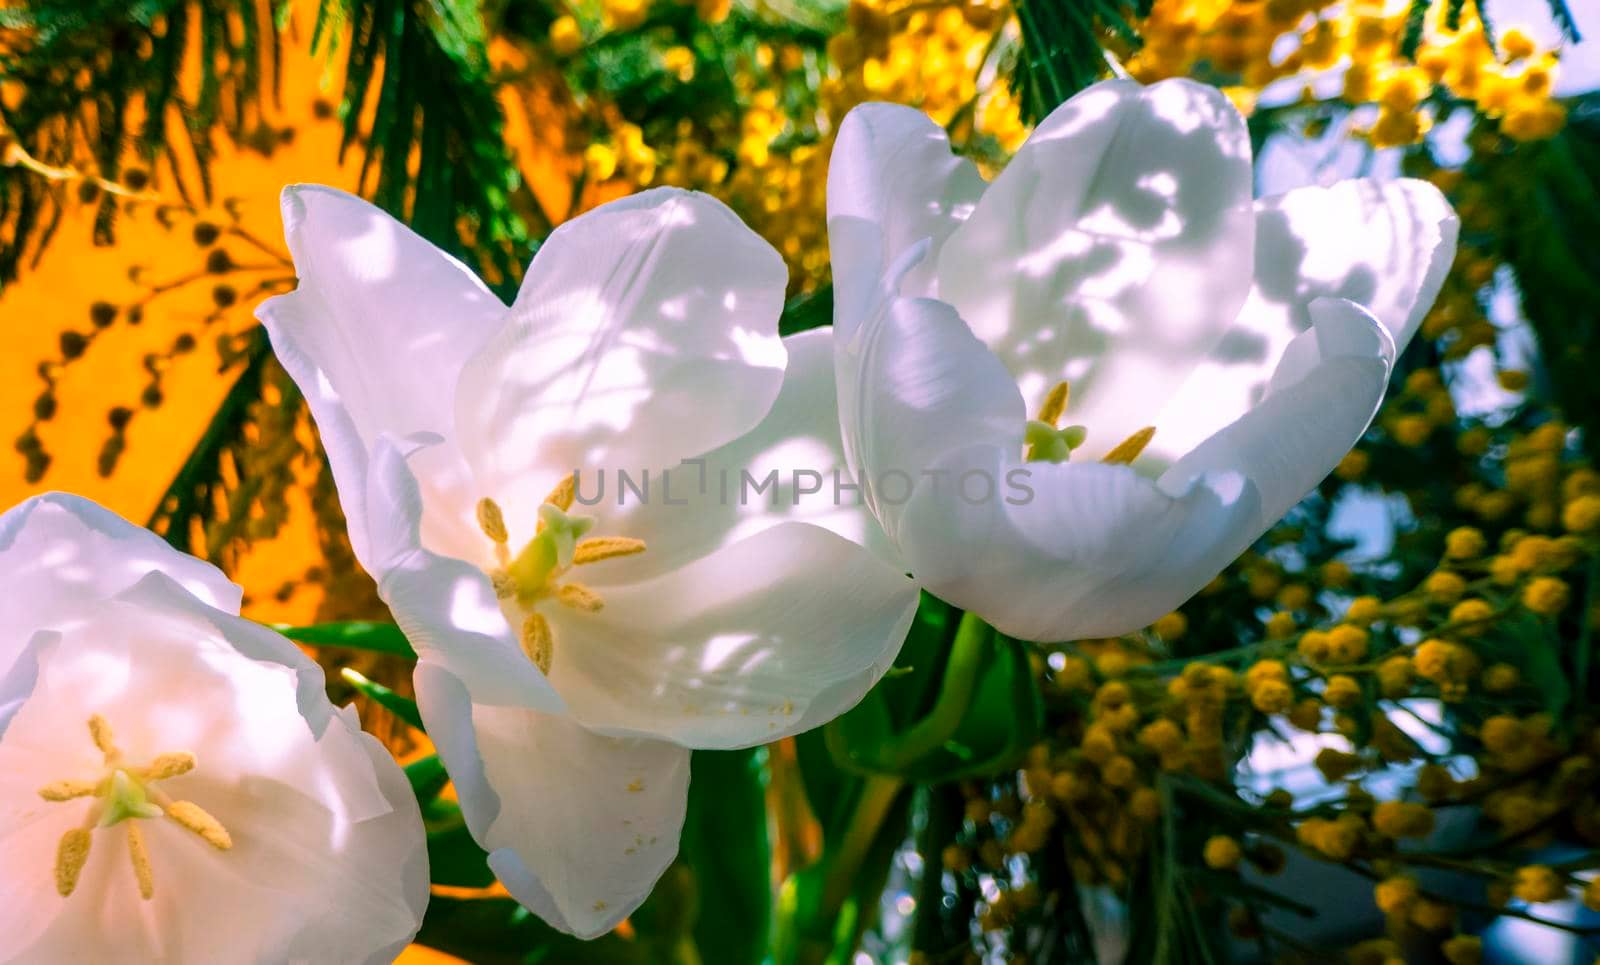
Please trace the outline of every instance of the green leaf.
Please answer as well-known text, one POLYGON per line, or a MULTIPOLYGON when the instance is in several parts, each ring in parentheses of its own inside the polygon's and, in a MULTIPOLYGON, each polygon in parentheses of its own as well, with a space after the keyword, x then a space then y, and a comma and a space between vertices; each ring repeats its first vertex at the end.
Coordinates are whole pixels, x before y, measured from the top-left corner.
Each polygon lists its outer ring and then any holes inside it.
POLYGON ((780 334, 785 336, 831 324, 833 308, 833 290, 830 284, 813 291, 802 293, 788 300, 784 307, 779 323, 780 334))
POLYGON ((588 942, 560 933, 509 899, 456 899, 435 895, 430 901, 417 942, 479 965, 529 965, 533 963, 582 962, 586 965, 646 965, 651 962, 650 950, 641 943, 628 941, 612 933, 588 942))
POLYGON ((1571 681, 1561 659, 1562 642, 1549 623, 1529 615, 1504 621, 1499 629, 1517 642, 1514 650, 1521 662, 1520 668, 1524 677, 1539 693, 1544 710, 1558 721, 1572 696, 1571 681))
POLYGON ((1105 75, 1108 69, 1103 38, 1108 33, 1116 33, 1124 43, 1136 47, 1139 39, 1126 14, 1141 17, 1149 15, 1151 0, 1124 3, 1119 0, 1018 0, 1014 4, 1022 45, 1014 60, 1010 80, 1025 119, 1036 124, 1067 99, 1105 75))
POLYGON ((340 675, 354 688, 398 717, 403 721, 420 731, 425 730, 415 701, 397 694, 391 689, 373 681, 351 668, 344 668, 340 675))
MULTIPOLYGON (((946 646, 932 626, 912 636, 900 656, 915 661, 912 673, 883 681, 858 706, 825 728, 826 744, 840 767, 859 774, 893 776, 920 782, 937 782, 996 774, 1009 768, 1038 737, 1043 710, 1024 643, 999 635, 972 615, 962 617, 954 640, 946 646), (930 701, 930 691, 937 686, 937 696, 930 701)), ((949 618, 952 612, 930 607, 930 616, 949 618)))
POLYGON ((438 755, 430 755, 405 766, 404 770, 420 805, 426 806, 432 803, 440 794, 450 780, 438 755))
POLYGON ((764 749, 693 752, 688 807, 680 852, 692 871, 697 888, 699 913, 692 930, 702 961, 735 965, 760 963, 765 957, 771 915, 770 858, 765 800, 764 749))
POLYGON ((424 810, 430 868, 430 880, 435 884, 457 887, 482 888, 492 884, 496 877, 487 863, 487 854, 471 836, 459 807, 448 801, 435 801, 424 810))
POLYGON ((496 878, 487 863, 487 854, 472 837, 458 805, 452 801, 439 799, 450 778, 437 755, 430 755, 406 765, 404 769, 419 803, 427 836, 431 881, 435 884, 459 887, 482 888, 492 884, 496 878))
POLYGON ((388 623, 355 621, 305 626, 275 625, 274 629, 293 640, 315 646, 332 646, 387 654, 415 660, 416 655, 403 633, 396 625, 388 623))
POLYGON ((1280 891, 1255 885, 1236 874, 1227 874, 1204 868, 1187 868, 1183 873, 1183 880, 1200 886, 1194 890, 1204 893, 1221 895, 1249 903, 1269 905, 1289 911, 1301 917, 1314 918, 1320 912, 1314 907, 1294 900, 1280 891))

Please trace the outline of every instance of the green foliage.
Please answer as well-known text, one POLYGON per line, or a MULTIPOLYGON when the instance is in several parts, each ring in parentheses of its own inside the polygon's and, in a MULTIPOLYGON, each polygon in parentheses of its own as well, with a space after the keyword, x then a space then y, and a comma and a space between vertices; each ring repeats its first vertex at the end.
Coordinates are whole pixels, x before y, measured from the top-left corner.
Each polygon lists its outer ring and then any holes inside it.
POLYGON ((319 8, 314 47, 332 51, 336 25, 350 31, 340 116, 343 123, 342 151, 361 143, 366 150, 361 176, 361 191, 430 240, 458 254, 472 254, 504 293, 513 288, 535 236, 549 231, 550 222, 519 175, 503 140, 503 118, 491 76, 480 4, 469 0, 325 0, 319 8), (370 104, 372 121, 369 131, 361 127, 370 104), (412 153, 419 155, 412 175, 412 153))
POLYGON ((386 709, 408 725, 420 731, 425 730, 416 702, 395 692, 390 688, 369 679, 351 668, 345 668, 342 672, 343 679, 359 692, 386 709))
POLYGON ((1148 15, 1154 0, 1019 0, 1014 4, 1022 35, 1022 46, 1012 67, 1011 84, 1026 120, 1036 123, 1066 99, 1103 77, 1107 70, 1104 47, 1112 39, 1134 48, 1140 41, 1129 19, 1148 15))
POLYGON ((1043 709, 1024 645, 926 595, 917 620, 896 662, 896 671, 858 705, 824 728, 828 748, 839 766, 854 773, 932 782, 998 774, 1013 766, 1037 738, 1043 709))
MULTIPOLYGON (((264 0, 143 0, 133 3, 38 0, 0 10, 0 27, 20 40, 0 46, 0 80, 14 82, 23 95, 15 106, 0 105, 0 152, 12 140, 40 163, 69 173, 52 179, 21 166, 0 166, 0 284, 14 279, 26 253, 39 254, 60 226, 64 190, 98 203, 94 241, 109 244, 122 197, 98 188, 96 179, 120 183, 136 193, 147 184, 169 184, 186 204, 212 200, 210 169, 220 136, 246 148, 270 153, 281 135, 263 113, 263 99, 277 95, 278 31, 287 28, 294 9, 264 0), (192 47, 205 62, 229 67, 203 70, 192 98, 177 81, 192 47), (125 151, 130 145, 142 168, 124 170, 125 151)), ((341 31, 351 31, 344 61, 343 148, 363 148, 362 191, 434 242, 477 261, 503 291, 513 288, 531 247, 551 226, 504 147, 502 115, 487 53, 485 27, 479 4, 468 0, 324 0, 317 9, 315 31, 319 49, 331 52, 341 31)))
POLYGON ((1497 214, 1507 222, 1501 234, 1504 256, 1516 272, 1523 312, 1539 339, 1553 397, 1570 420, 1583 429, 1583 443, 1591 459, 1600 461, 1600 380, 1594 379, 1592 349, 1600 340, 1600 251, 1592 241, 1600 235, 1600 97, 1590 94, 1571 105, 1568 127, 1554 139, 1491 155, 1478 174, 1497 201, 1497 214))
POLYGON ((771 915, 770 852, 767 829, 766 792, 762 750, 696 751, 692 758, 688 809, 680 850, 692 874, 698 902, 691 935, 703 961, 742 965, 757 965, 765 959, 771 915))
POLYGON ((325 647, 329 646, 373 652, 414 660, 417 655, 398 626, 388 623, 354 621, 299 627, 280 625, 274 627, 277 631, 298 642, 325 647))

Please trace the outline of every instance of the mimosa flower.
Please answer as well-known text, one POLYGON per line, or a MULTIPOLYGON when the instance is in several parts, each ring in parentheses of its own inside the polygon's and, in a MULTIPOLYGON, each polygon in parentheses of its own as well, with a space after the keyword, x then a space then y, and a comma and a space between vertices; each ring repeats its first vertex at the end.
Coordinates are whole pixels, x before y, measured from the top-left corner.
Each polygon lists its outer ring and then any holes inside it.
POLYGON ((1190 597, 1319 482, 1364 433, 1381 399, 1395 354, 1408 342, 1437 293, 1453 256, 1458 222, 1437 189, 1421 181, 1349 181, 1252 201, 1251 146, 1244 122, 1221 91, 1176 79, 1147 87, 1123 80, 1096 84, 1053 111, 991 184, 952 152, 944 131, 916 110, 885 104, 862 105, 845 118, 834 150, 829 177, 829 227, 836 286, 835 335, 844 441, 869 503, 915 578, 931 591, 1021 638, 1054 640, 1113 635, 1146 625, 1190 597))
POLYGON ((326 698, 322 670, 289 641, 237 615, 241 592, 218 571, 86 500, 53 493, 32 499, 0 516, 0 571, 8 591, 0 601, 0 805, 0 962, 216 962, 220 961, 366 963, 390 962, 417 932, 428 897, 428 862, 422 821, 409 782, 381 744, 361 731, 352 709, 336 710, 326 698))
POLYGON ((662 188, 607 204, 558 228, 538 251, 509 310, 469 271, 369 204, 327 188, 291 187, 282 198, 286 231, 301 287, 260 307, 280 359, 307 396, 329 454, 355 550, 420 656, 415 680, 420 710, 455 784, 468 825, 510 893, 556 927, 587 937, 607 931, 639 904, 674 856, 685 809, 690 749, 753 746, 813 727, 850 708, 892 663, 916 606, 916 587, 898 570, 832 530, 871 521, 787 500, 716 498, 719 470, 769 466, 785 452, 806 469, 839 446, 828 332, 782 341, 776 333, 786 282, 782 258, 709 196, 662 188), (652 476, 652 495, 616 505, 617 472, 652 476), (613 487, 593 506, 602 476, 613 487))

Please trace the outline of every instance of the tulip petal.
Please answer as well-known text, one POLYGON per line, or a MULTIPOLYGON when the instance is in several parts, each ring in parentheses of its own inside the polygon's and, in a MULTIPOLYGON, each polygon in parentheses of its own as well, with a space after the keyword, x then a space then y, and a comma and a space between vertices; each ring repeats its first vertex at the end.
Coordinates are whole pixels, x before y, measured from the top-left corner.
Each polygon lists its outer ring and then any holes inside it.
POLYGON ((1158 483, 1169 492, 1182 489, 1204 474, 1224 470, 1244 473, 1261 495, 1257 517, 1229 544, 1235 547, 1221 562, 1225 564, 1316 486, 1360 439, 1376 413, 1386 387, 1396 349, 1387 329, 1358 304, 1338 299, 1317 299, 1308 307, 1313 327, 1297 336, 1286 349, 1261 403, 1237 421, 1216 433, 1164 473, 1158 483))
POLYGON ((818 525, 867 548, 898 569, 894 550, 863 503, 845 459, 837 410, 832 329, 824 326, 784 338, 788 359, 782 390, 762 424, 733 442, 653 480, 649 499, 636 498, 630 490, 618 506, 617 478, 610 474, 602 481, 590 474, 579 474, 578 493, 597 505, 581 510, 599 516, 596 535, 624 535, 645 541, 648 551, 582 568, 581 580, 597 589, 656 577, 786 521, 818 525))
POLYGON ((1289 342, 1312 325, 1308 304, 1317 297, 1343 297, 1366 307, 1392 335, 1397 354, 1403 351, 1437 295, 1454 256, 1458 222, 1445 199, 1432 184, 1417 180, 1378 181, 1368 179, 1342 181, 1328 187, 1307 187, 1256 202, 1255 285, 1236 323, 1150 423, 1159 429, 1147 453, 1153 464, 1174 461, 1257 404, 1289 342))
POLYGON ((1025 416, 1021 397, 1009 372, 948 305, 937 301, 893 296, 895 272, 891 271, 874 308, 852 338, 835 341, 839 406, 843 440, 853 473, 862 484, 864 498, 892 540, 898 541, 899 515, 913 488, 945 454, 981 439, 1020 455, 1025 416))
MULTIPOLYGON (((145 605, 152 576, 118 601, 97 604, 92 617, 40 652, 37 683, 0 740, 0 845, 19 903, 0 906, 0 923, 15 940, 13 914, 40 915, 17 947, 27 961, 232 961, 384 962, 415 935, 428 894, 426 846, 416 800, 403 774, 379 743, 361 732, 352 712, 325 715, 320 736, 301 713, 293 666, 242 653, 192 613, 145 605), (161 791, 202 808, 226 830, 232 846, 222 851, 170 820, 139 822, 155 885, 151 901, 141 901, 126 856, 125 828, 94 830, 92 848, 73 895, 62 900, 50 886, 51 848, 63 827, 82 824, 89 801, 44 802, 36 790, 48 780, 94 776, 104 764, 84 724, 95 713, 109 721, 117 745, 135 762, 166 752, 191 752, 194 769, 160 781, 161 791), (51 907, 43 913, 27 905, 33 893, 47 894, 51 907)), ((219 614, 219 624, 236 621, 235 631, 248 632, 245 621, 219 614)))
POLYGON ((474 706, 463 684, 443 668, 425 661, 417 666, 417 699, 429 723, 429 733, 453 779, 470 832, 489 853, 489 864, 514 897, 555 927, 587 939, 606 932, 639 906, 676 854, 687 802, 690 751, 662 741, 620 739, 595 735, 568 718, 519 708, 474 706))
POLYGON ((335 713, 327 698, 325 675, 322 668, 287 638, 259 624, 213 607, 196 598, 164 572, 156 570, 114 598, 119 602, 133 605, 141 614, 162 616, 179 624, 168 633, 200 639, 221 640, 245 657, 255 661, 280 665, 292 673, 299 711, 316 736, 321 736, 335 713))
POLYGON ((1016 376, 1031 413, 1059 380, 1072 381, 1071 421, 1091 427, 1082 456, 1096 459, 1143 425, 1237 316, 1251 285, 1248 267, 1238 254, 1252 250, 1254 226, 1249 138, 1243 120, 1220 90, 1184 79, 1143 87, 1131 81, 1110 81, 1092 86, 1060 106, 1039 126, 938 253, 939 298, 950 303, 1016 376))
POLYGON ((1305 187, 1259 201, 1257 208, 1256 297, 1292 319, 1289 327, 1298 334, 1312 324, 1307 307, 1315 298, 1345 298, 1365 307, 1389 331, 1397 354, 1405 348, 1437 296, 1454 257, 1460 223, 1446 199, 1433 184, 1415 179, 1390 180, 1354 179, 1323 187, 1305 187))
MULTIPOLYGON (((873 301, 878 284, 889 264, 918 242, 931 238, 935 252, 971 211, 986 187, 973 162, 954 155, 946 131, 921 111, 895 104, 869 103, 854 107, 841 123, 830 158, 827 191, 828 230, 834 277, 835 322, 843 336, 852 333, 873 301)), ((910 296, 934 296, 936 260, 931 259, 901 279, 900 293, 910 296)))
POLYGON ((381 435, 373 447, 367 492, 361 504, 372 515, 366 520, 378 566, 374 568, 380 594, 420 658, 443 665, 470 689, 476 702, 492 705, 519 706, 559 712, 564 704, 545 678, 523 654, 512 627, 508 623, 485 571, 467 562, 435 553, 420 545, 421 496, 407 458, 393 439, 381 435))
POLYGON ((923 485, 906 508, 900 545, 916 579, 941 598, 978 612, 1001 631, 1026 639, 1057 640, 1117 635, 1146 625, 1190 598, 1317 484, 1360 437, 1375 412, 1386 386, 1393 350, 1387 331, 1355 304, 1326 298, 1310 306, 1314 327, 1290 344, 1261 405, 1212 437, 1153 482, 1130 467, 1080 463, 1009 465, 993 447, 975 447, 948 457, 942 467, 958 478, 967 471, 1003 479, 1022 468, 1031 497, 1011 486, 976 506, 923 485))
POLYGON ((850 708, 888 670, 905 637, 919 599, 915 584, 856 544, 812 525, 786 522, 650 581, 605 590, 605 607, 597 613, 551 612, 556 642, 551 678, 579 721, 598 732, 659 737, 690 747, 729 748, 756 745, 813 728, 850 708))
POLYGON ((507 309, 471 271, 371 204, 343 192, 310 184, 286 187, 281 198, 285 233, 300 281, 296 291, 267 300, 256 311, 268 330, 277 357, 307 399, 329 458, 358 558, 370 565, 359 497, 365 491, 366 455, 377 434, 436 433, 445 443, 431 449, 414 467, 429 497, 425 531, 430 547, 445 553, 475 535, 471 513, 476 498, 466 466, 454 445, 454 396, 463 364, 501 324, 507 309))
POLYGON ((781 388, 785 354, 776 330, 784 299, 786 269, 779 254, 709 195, 664 188, 613 201, 560 226, 544 243, 529 268, 507 324, 466 366, 455 405, 465 450, 485 495, 500 501, 512 533, 531 533, 538 505, 563 476, 582 469, 660 471, 731 441, 760 423, 781 388))
POLYGON ((1237 527, 1255 516, 1256 493, 1238 474, 1212 473, 1174 497, 1126 466, 1095 463, 1024 463, 992 446, 975 446, 952 454, 938 466, 955 485, 921 485, 905 509, 901 547, 917 581, 940 598, 978 613, 999 630, 1022 639, 1052 641, 1116 635, 1138 629, 1179 604, 1212 577, 1212 548, 1228 541, 1237 527), (987 492, 976 482, 963 488, 958 484, 967 478, 998 481, 987 492))
POLYGON ((66 493, 49 493, 31 498, 0 515, 0 574, 4 574, 5 593, 0 595, 0 672, 10 665, 35 630, 83 613, 93 601, 111 598, 153 571, 162 570, 208 604, 237 614, 243 591, 213 565, 175 550, 161 538, 86 499, 66 493))

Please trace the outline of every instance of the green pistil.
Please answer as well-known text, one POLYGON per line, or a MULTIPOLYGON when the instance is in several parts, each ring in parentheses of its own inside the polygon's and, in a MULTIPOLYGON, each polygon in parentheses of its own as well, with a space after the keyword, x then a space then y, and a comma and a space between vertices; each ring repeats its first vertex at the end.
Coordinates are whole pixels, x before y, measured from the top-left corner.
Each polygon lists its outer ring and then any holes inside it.
POLYGON ((1038 420, 1029 420, 1025 427, 1024 441, 1028 460, 1058 463, 1068 461, 1073 450, 1082 445, 1087 435, 1086 427, 1073 424, 1059 430, 1049 423, 1038 420))

